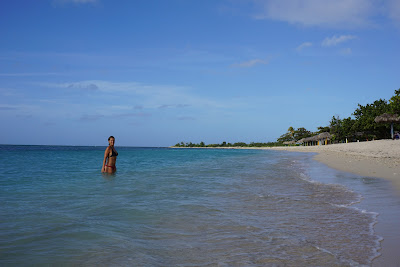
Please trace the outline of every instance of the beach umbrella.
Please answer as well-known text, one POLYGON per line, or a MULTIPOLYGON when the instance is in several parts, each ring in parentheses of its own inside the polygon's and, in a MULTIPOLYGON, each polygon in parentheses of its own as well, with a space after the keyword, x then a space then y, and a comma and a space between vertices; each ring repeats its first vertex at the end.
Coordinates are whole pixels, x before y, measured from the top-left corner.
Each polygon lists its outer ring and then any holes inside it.
POLYGON ((393 129, 393 125, 394 123, 398 123, 400 122, 400 118, 399 115, 395 114, 391 114, 385 113, 381 115, 376 117, 375 120, 376 123, 391 123, 391 136, 393 140, 393 134, 394 136, 393 129))

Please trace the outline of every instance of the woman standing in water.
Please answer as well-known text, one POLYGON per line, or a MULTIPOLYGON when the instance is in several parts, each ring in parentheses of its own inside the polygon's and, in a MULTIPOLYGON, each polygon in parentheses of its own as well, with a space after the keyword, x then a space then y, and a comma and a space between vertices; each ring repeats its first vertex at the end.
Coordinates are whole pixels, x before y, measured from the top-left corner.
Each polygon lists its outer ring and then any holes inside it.
POLYGON ((115 142, 115 138, 112 136, 111 135, 108 139, 109 145, 105 151, 103 163, 102 168, 102 172, 108 173, 112 173, 116 172, 116 159, 118 155, 118 154, 114 147, 115 142))

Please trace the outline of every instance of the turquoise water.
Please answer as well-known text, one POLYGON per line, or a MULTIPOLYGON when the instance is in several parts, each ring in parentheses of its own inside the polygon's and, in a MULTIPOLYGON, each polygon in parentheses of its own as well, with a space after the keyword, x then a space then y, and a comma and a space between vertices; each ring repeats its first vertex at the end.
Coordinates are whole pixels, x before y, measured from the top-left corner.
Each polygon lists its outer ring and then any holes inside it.
POLYGON ((117 174, 111 175, 100 174, 105 147, 10 146, 0 146, 0 155, 3 160, 3 171, 0 175, 0 266, 38 265, 60 265, 169 266, 347 266, 370 265, 373 259, 378 256, 382 238, 374 230, 379 213, 365 204, 363 194, 369 190, 371 182, 380 183, 374 178, 367 183, 360 177, 331 170, 312 160, 309 154, 253 150, 136 148, 118 147, 117 174))

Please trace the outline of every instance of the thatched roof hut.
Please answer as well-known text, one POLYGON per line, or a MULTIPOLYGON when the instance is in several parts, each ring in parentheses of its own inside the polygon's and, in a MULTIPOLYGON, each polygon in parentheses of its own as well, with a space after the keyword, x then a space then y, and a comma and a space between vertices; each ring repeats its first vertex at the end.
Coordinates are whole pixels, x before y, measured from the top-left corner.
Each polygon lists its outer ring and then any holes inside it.
POLYGON ((328 144, 328 141, 331 140, 331 136, 329 132, 325 132, 318 134, 316 137, 317 141, 322 144, 328 144))
POLYGON ((400 121, 400 116, 397 114, 391 114, 385 113, 381 115, 376 117, 375 120, 376 123, 391 123, 391 134, 392 140, 394 135, 393 130, 393 124, 395 123, 399 123, 400 121))
POLYGON ((376 117, 375 120, 376 123, 391 123, 400 122, 400 116, 396 114, 391 114, 385 113, 381 115, 376 117))
POLYGON ((317 136, 318 139, 321 140, 327 139, 330 140, 331 138, 331 136, 329 132, 324 132, 322 133, 321 133, 318 135, 317 136))
POLYGON ((288 145, 292 145, 296 144, 296 141, 286 141, 284 142, 283 143, 283 144, 288 145))
POLYGON ((328 141, 331 140, 331 136, 330 133, 326 132, 324 132, 317 135, 311 137, 307 137, 300 140, 298 142, 302 143, 306 145, 313 145, 316 143, 321 143, 328 144, 328 141))

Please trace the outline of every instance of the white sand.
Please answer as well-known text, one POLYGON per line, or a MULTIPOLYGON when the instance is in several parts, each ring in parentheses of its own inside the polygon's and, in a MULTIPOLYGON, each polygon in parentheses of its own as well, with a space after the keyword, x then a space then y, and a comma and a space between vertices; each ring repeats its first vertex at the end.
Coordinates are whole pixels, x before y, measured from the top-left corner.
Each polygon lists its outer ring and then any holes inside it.
POLYGON ((390 180, 400 193, 400 140, 375 140, 377 141, 358 142, 343 144, 335 144, 323 146, 278 147, 269 148, 275 150, 281 150, 301 152, 316 152, 320 154, 315 156, 315 159, 333 168, 365 176, 383 178, 390 180))

